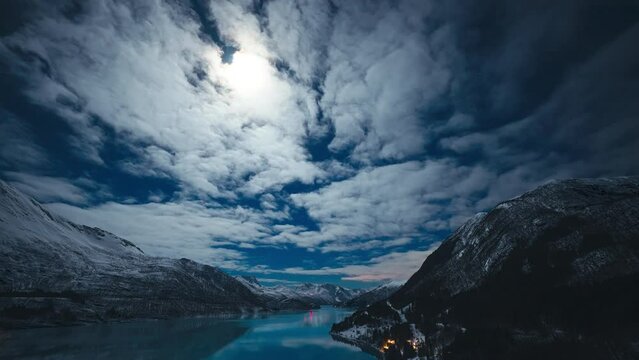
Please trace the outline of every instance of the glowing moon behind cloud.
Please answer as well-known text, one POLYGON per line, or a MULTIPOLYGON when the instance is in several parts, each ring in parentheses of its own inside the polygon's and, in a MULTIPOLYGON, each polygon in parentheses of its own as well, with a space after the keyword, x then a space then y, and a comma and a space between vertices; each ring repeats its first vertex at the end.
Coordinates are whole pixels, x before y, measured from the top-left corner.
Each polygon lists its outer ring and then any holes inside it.
POLYGON ((271 66, 267 59, 257 55, 241 51, 237 51, 233 56, 232 62, 223 65, 222 75, 226 81, 230 89, 238 95, 251 97, 264 92, 268 84, 272 79, 272 71, 271 66))

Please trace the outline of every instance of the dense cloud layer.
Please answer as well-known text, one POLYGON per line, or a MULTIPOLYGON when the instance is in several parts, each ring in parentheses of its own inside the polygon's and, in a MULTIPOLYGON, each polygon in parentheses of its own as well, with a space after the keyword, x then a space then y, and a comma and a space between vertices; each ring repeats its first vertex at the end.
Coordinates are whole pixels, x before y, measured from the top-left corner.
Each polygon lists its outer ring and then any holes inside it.
POLYGON ((498 0, 479 3, 461 0, 442 3, 427 1, 250 1, 158 0, 145 2, 110 0, 79 2, 61 0, 48 3, 4 4, 0 43, 0 57, 6 89, 0 93, 0 165, 3 177, 76 221, 100 226, 139 243, 149 254, 185 256, 237 270, 262 273, 342 276, 347 279, 370 280, 408 277, 436 242, 474 213, 554 178, 636 174, 639 170, 639 101, 639 5, 631 1, 607 3, 596 1, 531 2, 498 0), (283 258, 290 247, 307 249, 305 258, 327 266, 280 266, 276 258, 262 264, 245 249, 278 248, 283 258), (349 264, 330 260, 336 252, 353 254, 349 264))

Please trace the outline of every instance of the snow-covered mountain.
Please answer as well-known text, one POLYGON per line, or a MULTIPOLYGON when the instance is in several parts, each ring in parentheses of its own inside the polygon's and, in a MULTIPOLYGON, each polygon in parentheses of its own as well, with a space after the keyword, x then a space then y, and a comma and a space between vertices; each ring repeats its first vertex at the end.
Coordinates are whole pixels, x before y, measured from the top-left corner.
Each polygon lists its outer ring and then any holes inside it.
POLYGON ((150 257, 132 243, 101 229, 75 224, 46 210, 36 201, 0 180, 0 327, 35 326, 88 322, 127 318, 151 318, 184 315, 256 311, 269 309, 266 300, 255 294, 240 282, 215 267, 200 264, 187 259, 174 259, 150 257))
POLYGON ((351 289, 331 284, 316 284, 306 283, 291 285, 262 286, 255 277, 239 276, 236 278, 252 290, 256 294, 269 298, 273 304, 278 304, 283 302, 291 306, 294 302, 303 308, 317 307, 321 305, 343 305, 348 301, 366 291, 363 289, 351 289))
POLYGON ((319 305, 341 305, 366 290, 360 289, 351 289, 332 284, 320 284, 304 283, 293 287, 293 289, 299 299, 319 305))
POLYGON ((301 300, 297 296, 290 288, 283 286, 278 286, 272 287, 262 286, 255 277, 243 276, 237 276, 236 279, 242 283, 256 295, 263 299, 269 307, 285 309, 310 309, 318 307, 318 305, 301 300))
POLYGON ((391 281, 379 285, 360 294, 361 295, 356 296, 344 303, 344 306, 349 307, 360 308, 364 308, 368 306, 381 300, 387 299, 389 297, 401 287, 405 283, 396 281, 391 281))
POLYGON ((332 328, 332 335, 390 359, 412 358, 418 355, 435 359, 639 359, 639 224, 639 177, 573 180, 553 182, 498 205, 489 212, 476 215, 444 241, 440 247, 427 258, 420 269, 392 296, 357 312, 332 328))

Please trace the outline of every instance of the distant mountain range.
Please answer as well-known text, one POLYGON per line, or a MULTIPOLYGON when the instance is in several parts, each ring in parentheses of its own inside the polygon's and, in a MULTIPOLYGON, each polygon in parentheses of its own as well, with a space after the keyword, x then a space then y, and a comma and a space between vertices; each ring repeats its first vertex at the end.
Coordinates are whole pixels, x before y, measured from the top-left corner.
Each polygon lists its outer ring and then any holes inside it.
POLYGON ((286 303, 290 305, 293 301, 303 307, 317 307, 324 305, 344 306, 350 300, 366 292, 368 289, 351 289, 331 284, 315 284, 307 283, 288 285, 262 286, 255 277, 239 276, 236 278, 249 288, 254 293, 264 298, 270 299, 269 303, 274 304, 286 303))
POLYGON ((261 286, 255 279, 245 278, 236 279, 217 268, 185 259, 170 259, 149 256, 131 242, 101 229, 76 224, 50 212, 34 200, 4 182, 0 181, 0 328, 63 325, 137 318, 160 318, 206 314, 249 313, 287 309, 306 309, 326 304, 340 305, 363 292, 328 284, 321 285, 307 284, 291 287, 278 286, 270 288, 261 286))
POLYGON ((364 349, 388 359, 428 358, 439 359, 638 359, 639 352, 639 177, 573 180, 553 182, 500 204, 489 212, 476 215, 444 241, 440 247, 427 258, 420 269, 395 294, 355 313, 332 327, 332 333, 336 338, 358 345, 364 349))

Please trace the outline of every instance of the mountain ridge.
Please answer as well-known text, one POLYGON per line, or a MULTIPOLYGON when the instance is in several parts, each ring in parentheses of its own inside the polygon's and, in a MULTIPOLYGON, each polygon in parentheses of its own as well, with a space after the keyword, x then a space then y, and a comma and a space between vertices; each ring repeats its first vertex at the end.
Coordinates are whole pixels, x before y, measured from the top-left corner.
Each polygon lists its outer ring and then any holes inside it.
POLYGON ((241 283, 218 268, 189 260, 152 257, 147 255, 133 243, 102 229, 76 224, 47 210, 36 201, 0 180, 0 256, 3 260, 0 264, 0 326, 5 328, 79 324, 136 318, 161 318, 192 315, 241 313, 272 310, 263 299, 253 293, 241 283))
POLYGON ((265 286, 261 285, 255 277, 239 276, 235 277, 255 293, 270 299, 272 303, 279 303, 283 301, 292 302, 296 302, 302 308, 316 308, 322 305, 344 306, 350 300, 366 291, 365 289, 353 289, 342 287, 338 285, 326 283, 321 284, 307 283, 301 283, 293 285, 285 285, 265 286))
POLYGON ((347 301, 344 305, 345 307, 364 308, 374 303, 387 298, 400 288, 405 283, 398 281, 390 281, 381 284, 375 287, 370 289, 366 289, 366 291, 354 297, 347 301))
POLYGON ((67 325, 137 318, 163 318, 177 316, 228 314, 264 311, 313 309, 323 305, 341 305, 365 290, 343 288, 337 285, 303 283, 292 287, 281 285, 270 287, 262 286, 254 276, 230 276, 220 269, 184 258, 174 259, 148 256, 132 242, 99 228, 74 223, 48 210, 34 199, 0 180, 0 255, 4 260, 0 265, 0 328, 67 325))
POLYGON ((631 359, 639 355, 639 319, 635 304, 639 302, 639 177, 612 178, 554 181, 499 204, 489 212, 476 215, 449 236, 398 291, 388 298, 354 314, 332 328, 333 335, 389 358, 408 358, 419 355, 434 359, 484 359, 533 358, 631 359), (389 339, 398 345, 384 343, 389 339))

